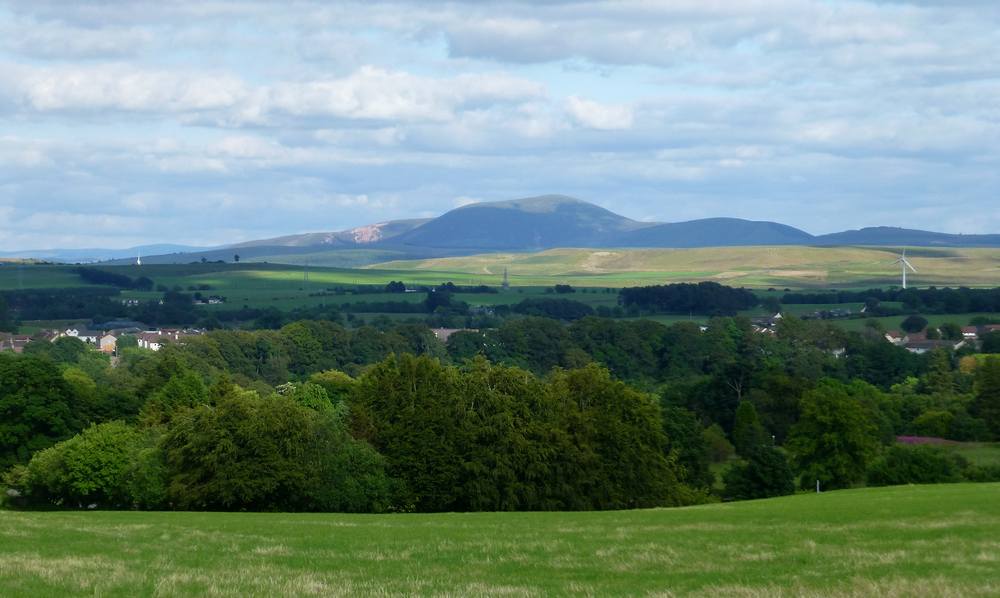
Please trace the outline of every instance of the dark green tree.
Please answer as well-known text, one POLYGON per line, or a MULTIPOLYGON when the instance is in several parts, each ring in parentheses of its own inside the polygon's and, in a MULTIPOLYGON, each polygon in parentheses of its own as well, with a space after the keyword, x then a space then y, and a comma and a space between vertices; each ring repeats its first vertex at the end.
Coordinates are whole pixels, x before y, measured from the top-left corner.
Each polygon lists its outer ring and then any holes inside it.
POLYGON ((892 485, 945 483, 961 481, 960 465, 953 456, 938 448, 927 446, 916 446, 912 447, 896 445, 890 448, 872 464, 867 474, 867 484, 873 486, 883 486, 892 485))
POLYGON ((738 454, 746 458, 755 448, 771 444, 769 436, 760 422, 754 405, 750 401, 744 400, 739 403, 735 415, 732 437, 734 445, 738 454))
POLYGON ((494 331, 459 331, 450 335, 446 343, 447 352, 453 361, 460 362, 479 355, 498 354, 498 349, 494 331))
POLYGON ((157 391, 149 398, 142 408, 140 415, 140 419, 143 424, 149 426, 169 423, 178 413, 191 408, 208 403, 209 399, 208 389, 198 374, 189 370, 183 370, 173 376, 157 391))
POLYGON ((4 296, 0 293, 0 332, 15 332, 17 329, 9 310, 8 304, 4 296))
POLYGON ((975 397, 972 407, 973 414, 985 421, 987 426, 995 438, 1000 438, 1000 357, 990 356, 977 366, 975 377, 975 397))
POLYGON ((300 376, 304 376, 321 369, 320 364, 323 357, 323 347, 321 343, 313 334, 311 329, 304 322, 295 322, 281 328, 281 337, 286 341, 285 345, 288 349, 288 367, 289 371, 300 376))
POLYGON ((57 442, 68 438, 81 429, 83 423, 77 408, 78 404, 69 385, 52 362, 34 357, 17 357, 0 353, 0 469, 4 469, 16 463, 27 463, 32 453, 51 446, 57 442))
POLYGON ((695 488, 710 488, 716 479, 710 469, 710 455, 701 424, 694 413, 684 408, 672 406, 662 406, 663 429, 667 439, 666 452, 675 454, 679 465, 683 468, 682 481, 695 488))
POLYGON ((952 322, 947 322, 942 324, 938 328, 941 334, 942 338, 950 340, 962 340, 963 336, 961 326, 952 322))
POLYGON ((900 327, 905 331, 911 333, 916 333, 922 331, 928 326, 928 319, 918 315, 910 315, 901 322, 900 327))
POLYGON ((723 496, 732 500, 746 500, 794 494, 795 487, 793 474, 786 457, 780 450, 772 447, 759 445, 749 450, 746 455, 746 461, 729 469, 724 476, 725 488, 723 496))
POLYGON ((350 437, 344 423, 333 414, 320 412, 300 404, 290 397, 277 396, 264 399, 235 387, 229 387, 213 406, 203 405, 179 414, 170 425, 162 444, 169 480, 168 499, 182 509, 213 509, 374 512, 386 509, 390 503, 391 481, 384 475, 384 462, 369 446, 350 437))
POLYGON ((817 388, 806 393, 801 402, 801 415, 799 421, 792 429, 786 448, 792 453, 794 464, 801 474, 801 482, 804 487, 811 487, 815 480, 819 480, 823 488, 845 488, 863 480, 869 464, 877 453, 879 444, 877 427, 873 421, 872 413, 853 395, 851 387, 832 380, 824 380, 817 388))
POLYGON ((709 455, 710 460, 714 463, 722 463, 728 461, 735 453, 735 449, 726 436, 724 430, 717 424, 712 424, 703 430, 702 437, 709 455))
POLYGON ((505 322, 498 332, 498 344, 500 353, 492 357, 497 361, 504 361, 539 374, 547 372, 555 367, 576 367, 584 364, 590 360, 573 342, 565 326, 554 320, 536 317, 525 317, 505 322))
POLYGON ((951 395, 955 393, 955 378, 950 354, 946 350, 938 349, 931 352, 927 357, 928 361, 926 368, 926 373, 922 380, 922 387, 925 393, 932 394, 951 395))
POLYGON ((30 342, 25 348, 25 353, 29 355, 44 356, 57 363, 66 364, 72 364, 77 362, 81 355, 88 351, 87 344, 77 338, 68 337, 61 337, 50 343, 42 342, 30 342))
POLYGON ((464 458, 461 479, 460 503, 464 509, 498 511, 540 508, 537 487, 543 480, 538 479, 543 469, 544 457, 540 446, 530 441, 533 422, 531 397, 541 397, 544 393, 541 384, 531 373, 517 368, 491 365, 480 356, 463 368, 460 377, 460 392, 467 403, 460 440, 465 444, 459 448, 464 458))
POLYGON ((346 403, 354 388, 356 381, 348 375, 342 372, 335 370, 329 370, 316 373, 310 377, 309 382, 318 385, 324 389, 330 401, 335 405, 346 403))
POLYGON ((28 465, 24 482, 26 498, 34 504, 52 504, 70 507, 81 507, 95 503, 104 508, 127 507, 132 505, 129 480, 132 464, 141 446, 143 435, 134 428, 120 421, 91 426, 78 435, 36 453, 28 465))
POLYGON ((1000 354, 1000 331, 993 331, 980 335, 981 341, 981 349, 983 353, 992 354, 1000 354))
POLYGON ((459 503, 463 474, 461 447, 467 444, 465 433, 466 402, 460 391, 460 380, 456 370, 442 366, 437 360, 409 355, 390 356, 359 378, 352 404, 352 421, 356 436, 369 441, 388 461, 390 474, 404 481, 406 494, 405 501, 421 511, 439 511, 455 509, 459 503))

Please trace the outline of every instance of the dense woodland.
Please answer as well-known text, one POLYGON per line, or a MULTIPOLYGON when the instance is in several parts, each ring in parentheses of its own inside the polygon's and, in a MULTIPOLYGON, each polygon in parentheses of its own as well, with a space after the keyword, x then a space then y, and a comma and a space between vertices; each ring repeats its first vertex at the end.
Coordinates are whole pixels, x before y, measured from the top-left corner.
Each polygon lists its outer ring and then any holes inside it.
POLYGON ((934 448, 897 446, 897 435, 933 436, 959 440, 1000 439, 1000 360, 942 351, 917 355, 888 343, 875 328, 852 334, 821 321, 782 320, 774 335, 758 333, 746 318, 714 317, 704 330, 690 322, 672 325, 584 316, 570 323, 535 315, 502 320, 495 329, 456 332, 443 344, 422 324, 345 327, 331 320, 299 320, 273 330, 217 330, 156 352, 123 349, 118 366, 73 338, 29 344, 24 355, 0 354, 0 468, 14 505, 157 509, 227 509, 378 512, 397 511, 603 509, 685 504, 785 494, 820 483, 826 489, 868 484, 1000 479, 1000 470, 973 466, 934 448), (720 481, 714 463, 728 466, 720 481))
POLYGON ((880 302, 900 302, 905 310, 931 314, 955 314, 973 312, 1000 312, 1000 288, 974 289, 964 287, 956 288, 931 288, 913 288, 871 289, 864 291, 845 291, 806 293, 802 292, 786 292, 781 298, 781 303, 786 305, 799 304, 859 303, 877 307, 880 302))
POLYGON ((546 289, 559 297, 528 297, 494 305, 486 309, 474 307, 456 298, 457 294, 497 294, 496 286, 462 286, 451 283, 409 289, 399 280, 385 285, 341 286, 310 294, 321 301, 312 306, 283 311, 274 308, 231 305, 208 312, 199 308, 196 302, 213 289, 208 285, 166 288, 145 277, 135 279, 99 268, 81 267, 75 271, 83 282, 102 286, 67 289, 34 289, 0 292, 0 330, 13 328, 13 321, 87 319, 98 324, 121 318, 153 325, 177 325, 213 329, 225 327, 276 329, 298 320, 339 320, 359 314, 406 314, 425 319, 431 325, 450 327, 495 328, 506 318, 526 315, 571 321, 594 315, 606 318, 616 318, 668 314, 712 316, 731 316, 762 304, 769 311, 779 311, 782 305, 809 304, 844 304, 865 305, 865 313, 851 314, 853 318, 913 314, 951 314, 1000 312, 1000 289, 939 288, 917 289, 872 289, 861 291, 789 292, 760 296, 747 289, 729 287, 714 282, 684 283, 626 288, 617 291, 617 306, 593 305, 570 297, 577 290, 566 284, 546 289), (123 303, 120 292, 128 289, 155 290, 161 292, 160 299, 123 303), (402 294, 408 291, 421 293, 422 301, 373 300, 368 294, 402 294), (352 296, 354 301, 322 303, 324 296, 352 296))

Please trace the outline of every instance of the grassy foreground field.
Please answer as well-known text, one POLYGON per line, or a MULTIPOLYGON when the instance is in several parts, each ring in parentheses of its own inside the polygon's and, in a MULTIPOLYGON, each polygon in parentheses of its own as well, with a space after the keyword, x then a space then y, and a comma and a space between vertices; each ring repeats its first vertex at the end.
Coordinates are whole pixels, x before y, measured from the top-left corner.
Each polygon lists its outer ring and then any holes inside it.
POLYGON ((451 514, 378 516, 196 513, 86 512, 0 512, 0 596, 72 595, 386 595, 409 594, 449 596, 623 595, 814 596, 994 596, 1000 593, 1000 484, 981 484, 868 489, 680 509, 592 513, 451 514))

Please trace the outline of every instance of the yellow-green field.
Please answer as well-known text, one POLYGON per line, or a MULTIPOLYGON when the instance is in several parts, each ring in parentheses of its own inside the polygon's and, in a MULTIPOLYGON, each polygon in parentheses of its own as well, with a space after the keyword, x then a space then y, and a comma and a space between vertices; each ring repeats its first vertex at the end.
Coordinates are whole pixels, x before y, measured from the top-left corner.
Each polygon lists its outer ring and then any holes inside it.
POLYGON ((503 513, 402 515, 91 512, 0 512, 0 596, 351 596, 362 595, 505 596, 587 595, 628 596, 993 596, 1000 594, 1000 484, 966 484, 854 490, 692 508, 592 513, 503 513))
MULTIPOLYGON (((390 262, 367 267, 374 270, 387 269, 417 273, 434 271, 452 273, 489 280, 499 280, 506 266, 514 283, 531 285, 550 284, 554 280, 579 285, 616 287, 667 282, 712 280, 733 286, 809 288, 822 287, 872 287, 900 284, 900 270, 893 262, 897 250, 888 248, 779 246, 682 249, 557 249, 534 253, 498 253, 473 256, 390 262)), ((909 248, 906 255, 919 272, 908 277, 912 286, 995 286, 1000 284, 1000 249, 945 249, 909 248)))

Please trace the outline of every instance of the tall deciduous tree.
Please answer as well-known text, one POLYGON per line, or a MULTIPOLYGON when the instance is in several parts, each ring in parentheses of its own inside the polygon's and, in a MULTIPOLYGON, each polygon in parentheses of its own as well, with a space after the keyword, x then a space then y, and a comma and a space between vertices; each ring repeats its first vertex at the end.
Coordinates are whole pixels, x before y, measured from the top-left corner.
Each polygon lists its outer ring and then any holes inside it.
POLYGON ((805 393, 802 399, 800 421, 793 427, 786 447, 793 453, 793 462, 801 474, 802 486, 809 487, 817 479, 823 487, 836 488, 848 487, 863 480, 867 467, 878 451, 878 432, 871 413, 850 391, 850 387, 832 380, 824 380, 817 388, 805 393))
POLYGON ((0 332, 12 332, 16 330, 16 327, 10 314, 7 301, 1 293, 0 295, 0 332))
POLYGON ((976 415, 984 420, 995 438, 1000 438, 1000 358, 991 356, 984 360, 978 367, 976 371, 975 388, 975 399, 973 405, 973 410, 976 415))
POLYGON ((405 481, 408 502, 419 510, 436 511, 454 509, 458 500, 457 492, 462 482, 463 458, 459 449, 465 442, 463 438, 466 401, 460 392, 457 372, 430 358, 403 355, 391 356, 371 369, 359 380, 352 407, 353 424, 357 435, 370 441, 380 453, 388 458, 390 474, 405 481))
POLYGON ((767 446, 755 446, 746 453, 746 462, 730 468, 724 477, 725 485, 724 496, 730 499, 743 500, 772 497, 793 494, 795 487, 793 474, 785 456, 780 450, 767 446))
POLYGON ((736 411, 732 436, 734 445, 738 454, 745 457, 758 447, 770 444, 770 439, 760 421, 755 407, 750 401, 744 400, 739 403, 736 411))
POLYGON ((76 409, 77 403, 70 386, 53 363, 47 360, 33 357, 17 357, 0 354, 0 470, 16 463, 26 463, 33 452, 46 448, 73 435, 83 425, 76 409))
POLYGON ((384 461, 368 445, 350 438, 343 422, 330 413, 313 410, 288 397, 278 396, 264 398, 231 386, 214 406, 203 405, 179 414, 170 425, 162 444, 169 478, 168 498, 180 508, 312 511, 381 511, 389 506, 391 484, 384 473, 384 461))

